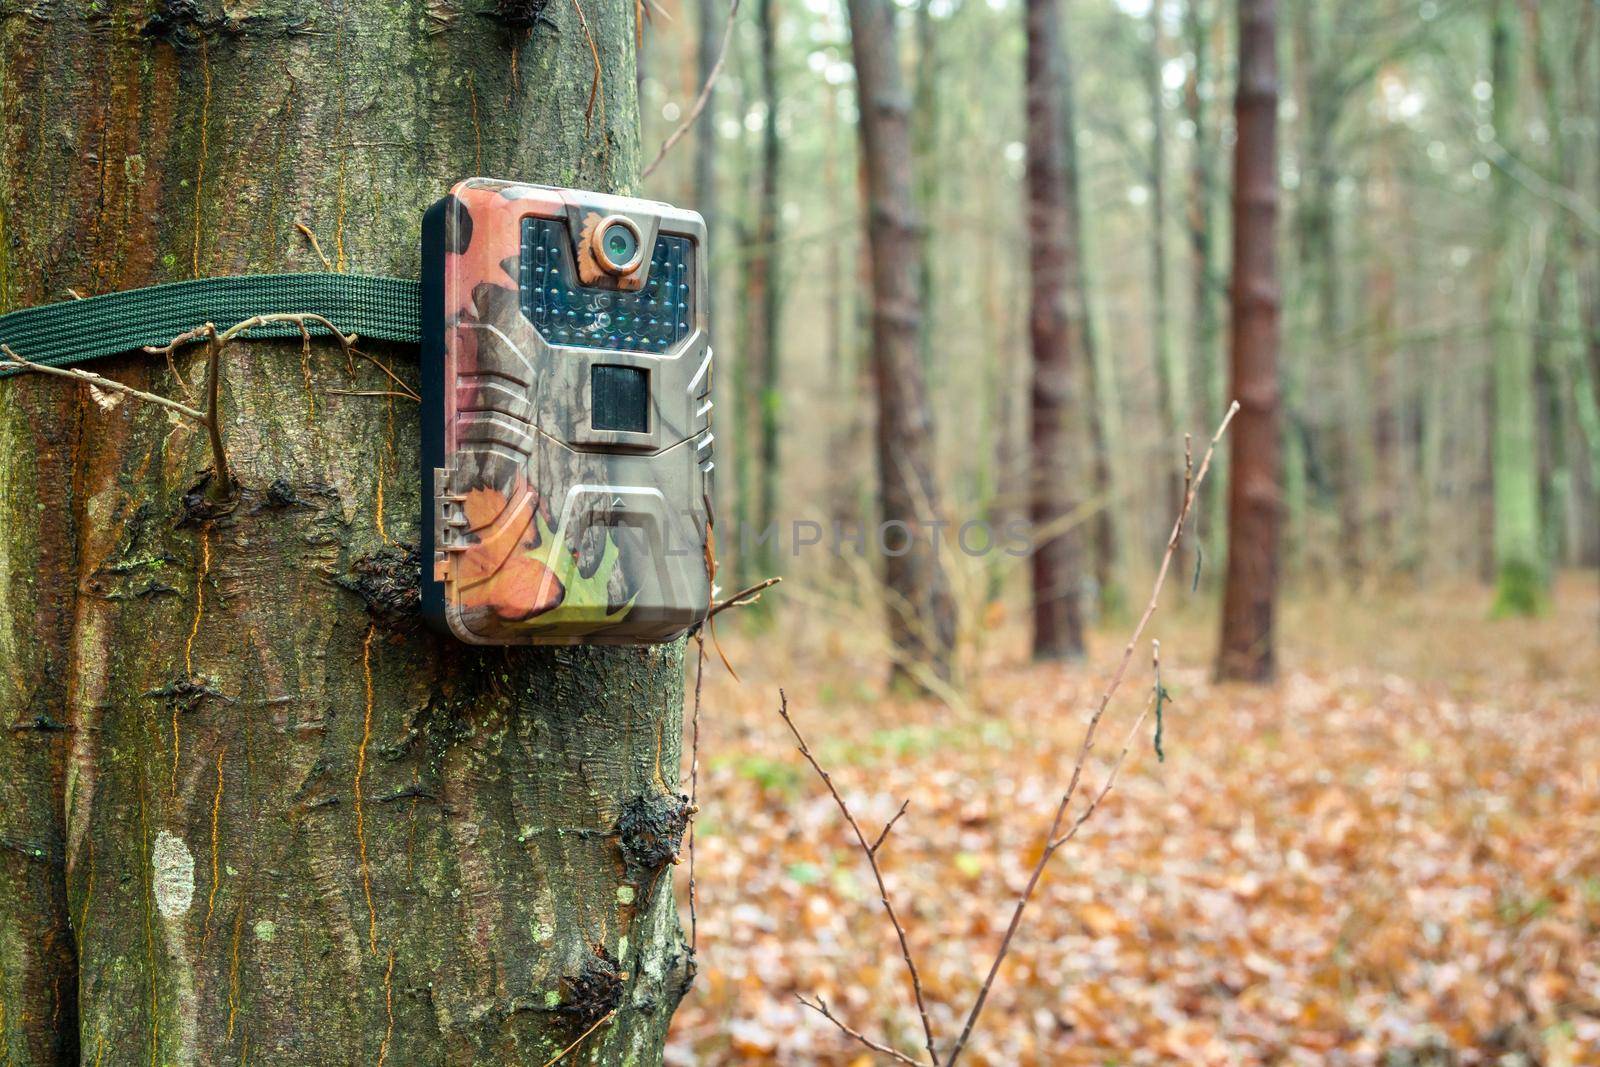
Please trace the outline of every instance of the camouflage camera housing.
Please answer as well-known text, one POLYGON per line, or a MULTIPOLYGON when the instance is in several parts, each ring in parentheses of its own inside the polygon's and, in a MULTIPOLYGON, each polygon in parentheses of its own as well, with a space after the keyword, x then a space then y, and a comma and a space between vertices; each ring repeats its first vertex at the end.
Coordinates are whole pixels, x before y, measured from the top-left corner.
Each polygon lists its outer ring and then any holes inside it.
POLYGON ((711 598, 706 547, 712 491, 711 363, 705 308, 705 226, 698 214, 642 199, 472 177, 460 182, 425 214, 422 231, 422 517, 424 615, 435 627, 473 644, 657 643, 671 639, 704 617, 711 598))

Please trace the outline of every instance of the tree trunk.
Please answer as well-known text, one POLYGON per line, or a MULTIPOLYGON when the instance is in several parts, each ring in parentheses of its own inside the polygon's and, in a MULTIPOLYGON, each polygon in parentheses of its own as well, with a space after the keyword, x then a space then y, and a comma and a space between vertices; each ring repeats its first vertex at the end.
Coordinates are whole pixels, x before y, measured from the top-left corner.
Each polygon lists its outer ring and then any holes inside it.
POLYGON ((908 105, 903 85, 892 0, 848 0, 860 113, 861 165, 868 210, 866 241, 872 280, 871 364, 877 409, 876 447, 882 522, 886 526, 884 575, 890 640, 895 651, 894 678, 918 684, 924 669, 941 678, 949 678, 956 626, 955 607, 936 544, 943 520, 940 496, 934 476, 932 422, 917 346, 922 312, 917 274, 920 234, 913 201, 908 105))
MULTIPOLYGON (((949 165, 939 153, 939 127, 940 77, 944 70, 940 63, 938 32, 932 12, 932 0, 918 0, 914 17, 914 53, 911 128, 914 174, 914 203, 919 217, 925 221, 934 217, 942 170, 949 165)), ((939 308, 935 299, 937 275, 936 241, 922 240, 919 244, 919 296, 924 312, 919 338, 919 354, 930 389, 937 393, 940 386, 942 369, 934 360, 938 349, 933 340, 939 329, 939 308)))
MULTIPOLYGON (((759 529, 767 530, 776 519, 779 472, 779 294, 777 274, 779 251, 779 193, 780 142, 777 126, 778 93, 775 48, 777 30, 774 0, 758 0, 757 11, 761 92, 765 113, 761 136, 754 244, 747 277, 748 306, 755 320, 750 331, 751 348, 744 356, 757 377, 759 480, 756 521, 759 529)), ((762 579, 775 571, 774 538, 763 542, 755 563, 762 579)))
POLYGON ((1232 435, 1232 474, 1229 490, 1229 540, 1218 669, 1220 678, 1260 682, 1272 679, 1275 669, 1273 620, 1278 576, 1281 514, 1280 424, 1278 375, 1280 294, 1276 259, 1278 91, 1275 0, 1239 0, 1239 67, 1237 91, 1230 355, 1233 397, 1241 406, 1232 435))
POLYGON ((1073 255, 1069 195, 1066 170, 1068 124, 1061 112, 1066 84, 1059 0, 1028 0, 1026 11, 1026 183, 1030 277, 1029 337, 1032 362, 1029 499, 1035 542, 1031 563, 1034 625, 1033 654, 1035 659, 1081 658, 1085 650, 1080 600, 1082 535, 1073 518, 1076 487, 1081 475, 1080 448, 1069 428, 1076 406, 1076 359, 1084 357, 1070 312, 1073 255))
MULTIPOLYGON (((719 0, 697 0, 696 64, 696 92, 707 86, 705 107, 694 128, 693 153, 693 202, 690 206, 700 214, 705 222, 709 248, 718 249, 719 226, 716 165, 718 137, 715 82, 710 79, 718 56, 723 30, 721 14, 725 9, 719 0)), ((713 328, 712 342, 716 340, 715 323, 716 272, 707 270, 711 281, 701 299, 705 302, 713 328)))
POLYGON ((1086 373, 1089 392, 1087 410, 1093 486, 1099 502, 1092 519, 1094 575, 1099 606, 1105 614, 1113 614, 1121 608, 1121 595, 1117 580, 1116 482, 1111 460, 1110 441, 1118 437, 1117 386, 1112 362, 1096 346, 1078 156, 1073 65, 1065 37, 1058 30, 1061 168, 1066 201, 1066 242, 1063 247, 1067 321, 1073 348, 1081 355, 1082 373, 1086 373))
MULTIPOLYGON (((1545 571, 1542 558, 1533 357, 1520 307, 1518 270, 1509 247, 1517 231, 1513 219, 1516 208, 1516 181, 1500 166, 1494 180, 1495 217, 1500 235, 1491 252, 1493 273, 1490 305, 1494 323, 1493 404, 1493 461, 1494 547, 1497 613, 1534 614, 1541 609, 1544 598, 1545 571)), ((1496 0, 1491 10, 1491 84, 1494 90, 1492 120, 1496 136, 1509 143, 1513 135, 1516 68, 1516 14, 1507 0, 1496 0)))
MULTIPOLYGON (((1146 56, 1145 76, 1149 100, 1151 127, 1150 160, 1150 258, 1152 306, 1152 362, 1157 382, 1158 398, 1167 445, 1164 451, 1166 511, 1156 529, 1165 531, 1181 507, 1185 490, 1182 460, 1177 450, 1187 426, 1181 402, 1187 384, 1171 343, 1168 276, 1166 156, 1167 152, 1163 78, 1164 52, 1162 4, 1152 2, 1149 14, 1151 38, 1146 56)), ((1190 572, 1185 543, 1180 542, 1172 564, 1177 575, 1190 572)))
MULTIPOLYGON (((1191 297, 1190 338, 1193 403, 1199 426, 1214 427, 1222 415, 1225 387, 1218 352, 1217 278, 1213 226, 1216 196, 1215 132, 1206 95, 1211 86, 1209 73, 1210 27, 1202 12, 1204 0, 1185 0, 1183 11, 1184 35, 1194 61, 1184 92, 1185 113, 1193 129, 1188 161, 1187 224, 1191 264, 1191 297)), ((1214 471, 1202 488, 1203 497, 1195 517, 1195 539, 1198 550, 1220 560, 1224 529, 1222 510, 1226 480, 1226 454, 1218 456, 1214 471)))
MULTIPOLYGON (((568 1061, 659 1063, 666 1027, 689 976, 667 866, 687 814, 678 793, 682 648, 475 649, 416 627, 418 414, 406 400, 331 392, 389 388, 369 363, 352 372, 327 344, 245 342, 223 353, 224 438, 243 494, 231 511, 186 494, 210 459, 204 433, 134 399, 98 404, 83 388, 38 375, 0 382, 0 767, 0 1062, 19 1063, 543 1063, 605 1018, 568 1061)), ((457 177, 478 172, 610 189, 634 180, 638 148, 631 4, 594 0, 584 6, 603 74, 591 126, 584 121, 593 66, 575 9, 550 8, 560 32, 524 22, 509 2, 490 18, 457 6, 305 4, 286 14, 241 15, 212 3, 165 3, 149 18, 79 2, 0 22, 4 309, 194 276, 321 268, 295 223, 307 224, 337 268, 416 277, 420 212, 457 177)), ((159 358, 134 354, 94 369, 157 394, 181 395, 184 388, 159 358)), ((362 344, 414 380, 413 351, 362 344)), ((176 361, 193 381, 200 353, 190 349, 176 361)))

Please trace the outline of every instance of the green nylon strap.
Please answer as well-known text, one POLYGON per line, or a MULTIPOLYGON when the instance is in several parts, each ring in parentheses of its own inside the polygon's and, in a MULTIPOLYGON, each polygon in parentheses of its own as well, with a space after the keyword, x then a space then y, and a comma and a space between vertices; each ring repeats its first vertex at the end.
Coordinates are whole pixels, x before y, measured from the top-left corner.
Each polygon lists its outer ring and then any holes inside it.
MULTIPOLYGON (((414 280, 358 274, 309 272, 201 278, 22 309, 0 317, 0 341, 26 359, 54 367, 135 350, 147 345, 165 345, 178 335, 210 322, 223 330, 258 314, 317 314, 348 335, 405 343, 420 343, 420 285, 414 280)), ((291 321, 253 327, 249 337, 300 337, 300 327, 291 321)), ((308 333, 328 336, 323 326, 307 323, 308 333)))

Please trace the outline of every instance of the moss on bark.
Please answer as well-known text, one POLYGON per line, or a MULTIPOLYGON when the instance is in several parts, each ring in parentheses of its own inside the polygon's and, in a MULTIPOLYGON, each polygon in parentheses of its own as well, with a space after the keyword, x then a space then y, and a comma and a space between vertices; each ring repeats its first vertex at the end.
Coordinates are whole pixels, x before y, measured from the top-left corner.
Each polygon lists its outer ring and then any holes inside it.
MULTIPOLYGON (((682 649, 467 649, 407 624, 407 545, 417 543, 416 409, 403 399, 337 395, 330 389, 383 389, 382 374, 320 345, 246 343, 224 354, 225 441, 245 493, 229 512, 196 517, 183 498, 209 460, 204 434, 129 399, 105 409, 80 388, 41 378, 0 382, 0 1063, 94 1063, 543 1063, 614 1009, 571 1061, 656 1063, 686 967, 669 879, 622 846, 627 812, 677 801, 682 649)), ((301 222, 338 269, 414 275, 421 209, 454 179, 475 172, 606 189, 627 189, 638 165, 630 6, 622 0, 581 0, 602 59, 602 93, 586 123, 592 61, 573 7, 549 10, 559 28, 510 26, 462 3, 67 3, 0 13, 0 310, 197 275, 321 268, 301 222)), ((174 395, 184 388, 159 359, 128 357, 96 368, 139 387, 174 395)), ((375 344, 371 351, 412 380, 414 353, 375 344)), ((193 384, 199 352, 176 367, 193 384)))

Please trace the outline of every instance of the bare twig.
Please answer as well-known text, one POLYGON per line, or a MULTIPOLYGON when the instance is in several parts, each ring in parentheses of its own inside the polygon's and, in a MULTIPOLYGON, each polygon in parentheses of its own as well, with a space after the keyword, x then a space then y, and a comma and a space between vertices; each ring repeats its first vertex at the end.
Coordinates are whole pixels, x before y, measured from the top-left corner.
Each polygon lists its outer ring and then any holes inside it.
POLYGON ((708 610, 707 618, 712 617, 729 608, 747 606, 759 602, 763 591, 783 581, 782 576, 773 576, 756 583, 718 602, 708 610))
POLYGON ((721 646, 715 631, 715 605, 711 602, 716 590, 716 577, 719 567, 716 556, 714 511, 711 506, 709 495, 703 494, 702 500, 706 516, 706 526, 703 552, 708 584, 708 612, 699 629, 709 629, 712 642, 725 668, 735 680, 739 682, 739 677, 721 646))
POLYGON ((418 399, 411 393, 392 390, 358 390, 334 388, 325 389, 326 394, 334 395, 368 397, 388 397, 414 400, 418 399))
POLYGON ((869 851, 875 855, 887 839, 895 824, 903 817, 909 806, 909 798, 906 798, 893 816, 887 821, 878 837, 870 847, 869 851))
POLYGON ((155 354, 171 355, 184 346, 214 337, 224 345, 252 329, 276 323, 289 323, 299 326, 304 334, 307 324, 319 325, 334 336, 348 358, 357 339, 355 334, 346 335, 325 317, 312 313, 273 313, 253 316, 219 332, 213 324, 208 323, 179 334, 166 344, 145 346, 144 351, 155 354))
POLYGON ((595 107, 602 85, 602 69, 598 49, 583 9, 579 0, 570 0, 576 12, 593 62, 593 72, 589 96, 585 112, 586 131, 590 128, 595 107))
MULTIPOLYGON (((852 831, 869 864, 880 894, 880 901, 896 933, 910 980, 915 1001, 921 1020, 930 1064, 938 1064, 931 1021, 928 1015, 920 976, 912 955, 905 930, 890 899, 876 855, 876 845, 869 845, 858 823, 843 797, 834 785, 828 772, 821 766, 788 713, 786 694, 780 689, 780 715, 794 737, 799 751, 823 782, 852 831)), ((817 1009, 847 1032, 866 1043, 866 1039, 845 1027, 827 1011, 825 1004, 817 1009)), ((909 1063, 916 1062, 896 1052, 897 1057, 909 1063)), ((879 838, 880 845, 887 830, 879 838)), ((899 819, 897 814, 890 824, 899 819)))
POLYGON ((306 224, 296 221, 294 225, 308 240, 313 251, 322 264, 325 270, 332 271, 333 266, 321 249, 320 244, 315 234, 306 224))
POLYGON ((613 1009, 598 1019, 574 1041, 550 1059, 546 1061, 543 1067, 551 1067, 567 1056, 597 1029, 611 1020, 615 1015, 617 1009, 613 1009))
POLYGON ((690 789, 689 802, 690 820, 688 830, 688 902, 690 915, 689 964, 689 980, 692 981, 696 969, 697 934, 696 837, 696 824, 698 812, 698 758, 702 685, 706 657, 703 632, 696 630, 696 670, 691 722, 690 789))
POLYGON ((727 21, 716 61, 708 73, 706 80, 684 120, 666 138, 654 159, 641 171, 640 180, 645 180, 652 174, 670 151, 690 130, 703 112, 710 98, 715 85, 723 70, 735 25, 735 18, 741 0, 731 0, 727 21))
POLYGON ((1166 546, 1149 601, 1088 723, 1067 787, 1045 834, 1039 858, 1016 904, 995 956, 957 1040, 945 1062, 945 1067, 953 1067, 968 1042, 1001 966, 1008 953, 1024 911, 1054 853, 1076 833, 1077 829, 1094 811, 1114 780, 1115 766, 1105 788, 1092 801, 1087 811, 1064 834, 1062 828, 1078 787, 1100 723, 1112 698, 1123 680, 1137 644, 1156 609, 1162 589, 1186 521, 1211 462, 1216 447, 1240 407, 1236 400, 1230 406, 1209 444, 1181 505, 1166 546))
POLYGON ((201 411, 165 397, 143 391, 124 384, 78 368, 52 366, 35 362, 18 354, 7 345, 0 344, 0 352, 5 356, 6 364, 0 364, 0 368, 16 370, 20 372, 33 372, 80 381, 98 388, 119 392, 174 411, 198 423, 205 422, 205 414, 201 411))
POLYGON ((234 484, 221 437, 220 422, 220 360, 222 344, 214 328, 209 325, 210 335, 208 345, 206 391, 207 400, 206 425, 213 455, 216 474, 215 484, 220 499, 227 500, 233 496, 234 484))
MULTIPOLYGON (((378 358, 354 350, 356 334, 346 335, 325 317, 312 313, 273 313, 252 316, 220 332, 211 322, 179 334, 165 345, 144 345, 144 351, 165 356, 168 366, 187 396, 194 395, 173 361, 173 354, 181 347, 202 341, 206 342, 206 407, 204 411, 77 368, 60 368, 37 363, 16 353, 8 346, 0 345, 5 360, 0 366, 52 375, 84 382, 97 388, 123 393, 174 411, 206 428, 214 460, 214 489, 223 500, 233 496, 235 485, 221 435, 220 388, 222 351, 226 344, 253 329, 274 323, 292 323, 300 329, 303 345, 309 345, 308 323, 321 326, 335 337, 353 371, 353 354, 358 354, 380 368, 397 386, 401 395, 420 402, 418 395, 378 358)), ((317 247, 315 238, 305 226, 300 227, 317 247)), ((374 392, 358 395, 391 395, 374 392)))
POLYGON ((405 382, 397 376, 389 366, 370 353, 357 349, 352 346, 349 351, 360 356, 376 366, 397 388, 402 395, 416 402, 421 403, 420 395, 405 382))
POLYGON ((921 1067, 918 1061, 884 1044, 871 1040, 836 1017, 827 1006, 826 1001, 819 997, 815 1002, 809 1001, 803 996, 797 995, 796 999, 803 1005, 820 1014, 831 1022, 845 1034, 869 1049, 886 1056, 900 1063, 921 1067))
POLYGON ((1153 642, 1153 663, 1157 678, 1146 704, 1128 731, 1122 748, 1110 768, 1105 782, 1082 813, 1077 817, 1068 831, 1050 845, 1050 849, 1058 849, 1072 839, 1080 828, 1095 812, 1114 786, 1121 768, 1143 724, 1153 707, 1159 707, 1160 697, 1159 668, 1159 642, 1153 642))

